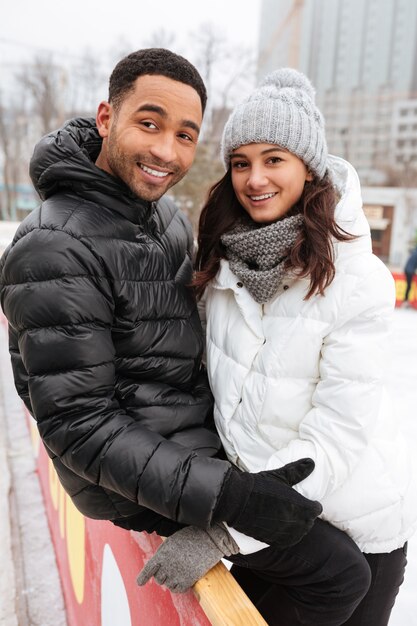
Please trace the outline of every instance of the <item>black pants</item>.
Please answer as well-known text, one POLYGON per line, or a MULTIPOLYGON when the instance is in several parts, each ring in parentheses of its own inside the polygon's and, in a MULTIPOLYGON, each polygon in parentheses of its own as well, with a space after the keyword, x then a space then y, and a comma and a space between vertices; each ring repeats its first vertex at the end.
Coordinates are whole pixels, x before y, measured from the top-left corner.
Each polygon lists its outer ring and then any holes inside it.
POLYGON ((406 563, 405 550, 401 548, 389 554, 363 555, 356 545, 346 534, 323 521, 317 520, 312 530, 296 545, 284 550, 277 550, 273 546, 249 555, 238 554, 228 559, 233 562, 231 572, 270 626, 340 626, 386 626, 390 613, 403 578, 406 563))

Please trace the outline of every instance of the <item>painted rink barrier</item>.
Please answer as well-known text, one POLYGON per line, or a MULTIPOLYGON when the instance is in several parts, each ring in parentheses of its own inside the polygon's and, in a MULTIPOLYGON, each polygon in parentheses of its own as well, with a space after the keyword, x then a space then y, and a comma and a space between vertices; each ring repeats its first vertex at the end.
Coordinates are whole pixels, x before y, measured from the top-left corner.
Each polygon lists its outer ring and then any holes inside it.
MULTIPOLYGON (((406 288, 406 281, 404 273, 392 272, 395 281, 396 293, 396 306, 401 306, 404 299, 406 288)), ((408 300, 411 306, 412 307, 417 309, 417 274, 413 279, 410 291, 408 300)))

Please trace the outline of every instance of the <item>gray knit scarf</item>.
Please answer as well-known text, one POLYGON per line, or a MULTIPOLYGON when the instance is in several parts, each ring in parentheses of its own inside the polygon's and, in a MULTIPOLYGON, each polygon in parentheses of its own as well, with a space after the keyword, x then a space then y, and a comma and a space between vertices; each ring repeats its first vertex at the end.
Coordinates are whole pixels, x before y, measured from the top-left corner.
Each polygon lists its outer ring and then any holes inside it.
POLYGON ((285 276, 285 261, 301 230, 304 218, 301 214, 289 217, 265 226, 260 226, 251 220, 241 220, 233 230, 221 236, 221 240, 226 249, 226 256, 229 261, 230 267, 234 274, 240 278, 257 303, 263 304, 271 300, 279 288, 285 276))

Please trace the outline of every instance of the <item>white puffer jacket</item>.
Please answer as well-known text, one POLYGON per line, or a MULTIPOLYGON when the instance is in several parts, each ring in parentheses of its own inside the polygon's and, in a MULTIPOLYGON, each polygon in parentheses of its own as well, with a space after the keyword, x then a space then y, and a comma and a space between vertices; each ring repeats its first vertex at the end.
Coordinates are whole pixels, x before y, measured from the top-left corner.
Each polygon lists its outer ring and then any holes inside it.
POLYGON ((385 265, 372 253, 369 227, 363 212, 359 183, 355 170, 341 158, 329 157, 330 170, 342 197, 336 209, 336 221, 345 230, 360 237, 351 242, 335 243, 336 276, 323 297, 316 295, 305 301, 309 280, 289 278, 272 301, 263 306, 257 304, 224 260, 216 277, 205 293, 207 333, 207 366, 215 403, 215 421, 228 456, 240 468, 254 472, 278 467, 303 457, 311 457, 315 462, 314 472, 295 488, 305 496, 323 504, 322 518, 348 533, 364 552, 389 552, 403 545, 412 534, 417 523, 416 475, 404 440, 397 430, 395 417, 384 389, 389 334, 395 299, 393 278, 385 265))

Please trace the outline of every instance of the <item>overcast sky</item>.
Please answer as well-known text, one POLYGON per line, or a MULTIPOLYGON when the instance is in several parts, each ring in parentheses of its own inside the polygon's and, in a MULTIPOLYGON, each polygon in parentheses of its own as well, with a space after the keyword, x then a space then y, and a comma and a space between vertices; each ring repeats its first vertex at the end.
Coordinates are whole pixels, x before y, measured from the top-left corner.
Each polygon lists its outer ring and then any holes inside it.
POLYGON ((257 44, 261 0, 246 2, 242 0, 161 0, 144 2, 140 0, 68 0, 3 0, 0 23, 0 62, 10 64, 46 49, 66 55, 76 55, 88 48, 106 54, 110 51, 119 48, 137 49, 145 45, 152 33, 162 29, 176 34, 176 43, 172 47, 178 51, 186 50, 191 40, 190 34, 202 23, 210 22, 231 41, 255 48, 257 44))

